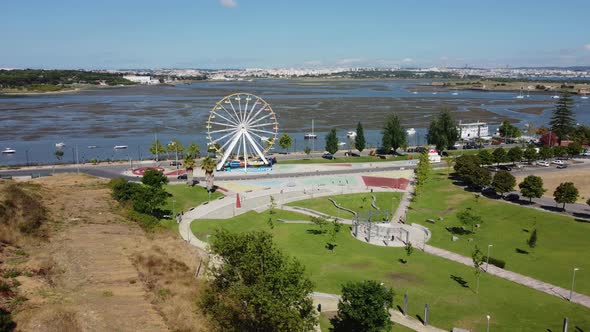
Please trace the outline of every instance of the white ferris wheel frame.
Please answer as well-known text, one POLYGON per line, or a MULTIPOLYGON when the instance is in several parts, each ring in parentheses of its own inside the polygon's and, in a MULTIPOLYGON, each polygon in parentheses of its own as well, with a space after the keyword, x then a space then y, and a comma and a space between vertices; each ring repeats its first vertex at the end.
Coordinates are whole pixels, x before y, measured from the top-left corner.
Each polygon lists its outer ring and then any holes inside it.
POLYGON ((244 156, 244 166, 246 170, 251 155, 260 158, 265 164, 269 163, 265 155, 276 142, 278 135, 278 124, 275 113, 270 105, 262 98, 249 93, 239 92, 224 97, 216 103, 210 112, 206 125, 207 131, 208 147, 212 147, 219 153, 223 154, 215 169, 221 170, 231 155, 244 156))

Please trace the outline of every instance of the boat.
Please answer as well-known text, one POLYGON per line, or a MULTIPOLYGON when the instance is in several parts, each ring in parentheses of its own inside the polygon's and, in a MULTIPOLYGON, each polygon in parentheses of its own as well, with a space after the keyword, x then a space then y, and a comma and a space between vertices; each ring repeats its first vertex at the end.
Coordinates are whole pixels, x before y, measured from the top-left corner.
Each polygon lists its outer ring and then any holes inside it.
POLYGON ((115 148, 114 149, 118 150, 121 149, 126 149, 129 147, 125 145, 117 145, 113 147, 115 148))
POLYGON ((349 131, 346 136, 349 138, 353 138, 357 136, 356 132, 352 131, 349 131))
POLYGON ((415 128, 411 128, 407 130, 406 131, 408 135, 412 135, 416 134, 416 132, 415 128))
POLYGON ((338 142, 339 147, 340 146, 343 146, 347 144, 346 142, 338 142))
POLYGON ((412 94, 418 94, 418 92, 417 91, 413 91, 412 94))
POLYGON ((309 133, 304 135, 304 139, 317 139, 317 135, 314 134, 314 121, 312 118, 312 129, 311 133, 309 133))
POLYGON ((62 148, 66 146, 66 144, 62 142, 58 143, 56 143, 55 146, 57 148, 62 148))
POLYGON ((436 92, 432 92, 433 95, 436 95, 438 93, 436 92))
POLYGON ((555 95, 551 97, 554 99, 558 99, 561 97, 559 95, 555 95))
POLYGON ((520 91, 520 94, 517 96, 515 97, 518 99, 524 99, 524 96, 522 92, 522 88, 520 91))
POLYGON ((2 154, 13 154, 17 151, 15 149, 9 148, 4 148, 6 149, 2 150, 2 154))
POLYGON ((88 149, 94 149, 98 146, 93 145, 90 145, 89 147, 88 145, 88 149))
POLYGON ((458 92, 453 92, 452 94, 453 96, 457 96, 458 94, 458 92))
POLYGON ((585 92, 583 92, 581 97, 579 98, 584 99, 588 99, 588 95, 587 97, 585 92))

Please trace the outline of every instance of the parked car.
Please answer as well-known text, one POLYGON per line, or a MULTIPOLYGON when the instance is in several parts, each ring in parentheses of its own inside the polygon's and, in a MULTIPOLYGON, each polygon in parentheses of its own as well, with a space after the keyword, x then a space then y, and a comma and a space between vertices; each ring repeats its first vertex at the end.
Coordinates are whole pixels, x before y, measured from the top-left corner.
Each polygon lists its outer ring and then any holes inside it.
POLYGON ((360 157, 360 154, 359 154, 352 152, 345 152, 344 155, 348 157, 360 157))
POLYGON ((511 167, 507 165, 501 165, 497 167, 501 170, 509 171, 512 171, 512 167, 511 167))
POLYGON ((179 179, 186 180, 188 176, 185 172, 185 174, 178 175, 177 178, 177 179, 181 180, 179 179))
POLYGON ((511 201, 518 201, 520 197, 518 194, 514 193, 510 193, 504 197, 504 200, 511 201))
POLYGON ((554 160, 550 162, 553 164, 559 165, 563 165, 565 164, 563 160, 554 160))
POLYGON ((568 165, 566 164, 559 164, 561 165, 557 165, 557 169, 564 169, 568 167, 568 165))
POLYGON ((489 166, 487 169, 491 172, 497 172, 501 169, 499 167, 493 166, 489 166))
POLYGON ((181 166, 182 164, 182 162, 178 161, 171 161, 170 164, 170 166, 181 166))
POLYGON ((331 154, 329 153, 324 153, 322 156, 322 158, 332 160, 336 158, 331 154))
POLYGON ((551 165, 546 161, 537 161, 536 164, 538 166, 548 167, 551 165))

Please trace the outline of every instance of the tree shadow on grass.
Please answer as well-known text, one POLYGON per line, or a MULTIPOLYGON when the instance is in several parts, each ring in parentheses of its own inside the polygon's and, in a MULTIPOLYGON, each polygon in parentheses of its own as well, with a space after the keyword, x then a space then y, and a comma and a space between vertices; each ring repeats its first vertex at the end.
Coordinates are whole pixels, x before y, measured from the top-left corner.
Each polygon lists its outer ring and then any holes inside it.
POLYGON ((523 254, 529 254, 529 252, 525 250, 518 248, 515 249, 516 253, 523 254))
POLYGON ((446 227, 446 230, 452 234, 457 235, 464 235, 471 234, 472 232, 461 227, 453 226, 455 227, 446 227))
POLYGON ((578 326, 575 326, 575 332, 584 332, 584 330, 578 326))
POLYGON ((451 275, 450 278, 456 282, 462 287, 465 288, 469 288, 468 283, 468 282, 463 279, 463 278, 459 276, 451 275))
POLYGON ((406 264, 407 262, 408 261, 402 258, 399 258, 398 261, 403 264, 406 264))
POLYGON ((327 232, 324 230, 312 229, 308 229, 305 231, 309 234, 317 235, 321 235, 327 232))

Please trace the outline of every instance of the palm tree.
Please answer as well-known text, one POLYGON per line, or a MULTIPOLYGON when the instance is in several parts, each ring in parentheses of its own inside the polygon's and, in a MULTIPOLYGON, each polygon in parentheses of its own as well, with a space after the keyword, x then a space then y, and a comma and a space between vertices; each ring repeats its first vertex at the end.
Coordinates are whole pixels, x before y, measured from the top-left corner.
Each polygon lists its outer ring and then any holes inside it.
POLYGON ((185 158, 184 163, 187 174, 187 185, 189 185, 189 186, 193 184, 193 170, 196 164, 195 160, 189 155, 188 154, 185 158))
POLYGON ((213 189, 214 174, 213 173, 216 167, 216 163, 214 159, 209 156, 208 156, 202 160, 201 165, 201 169, 205 171, 205 175, 207 184, 207 190, 210 191, 213 189))

